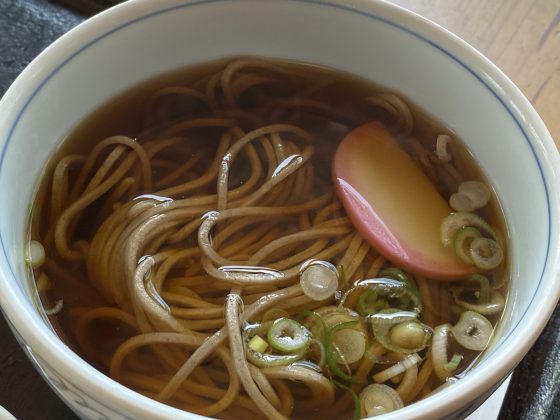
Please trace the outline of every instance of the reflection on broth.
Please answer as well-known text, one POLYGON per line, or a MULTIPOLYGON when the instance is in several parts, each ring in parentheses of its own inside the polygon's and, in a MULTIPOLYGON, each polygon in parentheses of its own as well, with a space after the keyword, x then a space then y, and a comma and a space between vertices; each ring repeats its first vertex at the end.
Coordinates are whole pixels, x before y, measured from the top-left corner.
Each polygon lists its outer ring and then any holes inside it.
POLYGON ((461 201, 473 196, 464 181, 485 181, 468 153, 452 133, 396 95, 370 83, 334 71, 304 64, 248 58, 236 58, 184 69, 147 82, 110 101, 80 124, 65 140, 45 171, 36 199, 30 225, 31 245, 28 260, 42 300, 55 330, 81 357, 116 380, 151 398, 194 413, 221 418, 346 418, 374 416, 411 404, 464 374, 486 347, 503 308, 507 281, 507 252, 504 225, 498 203, 493 196, 479 208, 461 209, 447 225, 447 239, 460 257, 477 268, 478 274, 453 282, 432 280, 395 266, 364 241, 347 216, 333 188, 331 166, 336 147, 351 130, 370 121, 380 121, 421 168, 445 200, 461 201), (484 266, 497 252, 494 243, 504 254, 503 261, 484 266))

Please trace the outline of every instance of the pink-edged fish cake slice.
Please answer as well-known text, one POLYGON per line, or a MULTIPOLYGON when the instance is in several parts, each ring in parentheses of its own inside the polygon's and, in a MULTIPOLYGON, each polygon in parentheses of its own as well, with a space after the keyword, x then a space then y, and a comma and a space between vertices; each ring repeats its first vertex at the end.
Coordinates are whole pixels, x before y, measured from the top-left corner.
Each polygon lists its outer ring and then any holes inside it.
POLYGON ((463 278, 477 270, 460 261, 451 248, 445 248, 440 241, 440 227, 443 220, 452 210, 429 179, 421 170, 408 154, 403 151, 394 138, 380 122, 373 122, 361 126, 350 132, 339 145, 334 158, 333 173, 337 193, 354 225, 363 237, 369 243, 382 255, 394 264, 415 274, 442 280, 454 280, 463 278))

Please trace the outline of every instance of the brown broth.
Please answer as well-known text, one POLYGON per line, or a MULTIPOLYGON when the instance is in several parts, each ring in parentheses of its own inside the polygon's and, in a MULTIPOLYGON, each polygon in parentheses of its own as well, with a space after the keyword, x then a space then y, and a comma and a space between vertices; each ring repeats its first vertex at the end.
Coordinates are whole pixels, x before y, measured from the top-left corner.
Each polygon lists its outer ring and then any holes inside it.
MULTIPOLYGON (((104 373, 108 373, 111 356, 120 344, 135 334, 134 328, 113 320, 97 321, 87 329, 87 350, 76 334, 80 318, 91 308, 115 306, 92 284, 83 261, 68 261, 60 257, 53 242, 53 226, 50 213, 52 176, 56 165, 62 157, 74 154, 88 155, 100 141, 110 136, 119 135, 135 138, 141 144, 152 139, 171 122, 181 118, 205 116, 211 112, 195 100, 176 97, 150 102, 155 92, 166 87, 193 85, 201 91, 198 81, 216 73, 228 63, 228 59, 178 70, 145 82, 117 96, 87 117, 65 138, 45 169, 33 208, 29 235, 44 244, 47 256, 46 264, 32 273, 37 280, 43 272, 48 276, 50 286, 39 291, 44 308, 51 308, 60 300, 64 301, 62 310, 49 318, 54 329, 71 348, 104 373), (159 117, 163 123, 150 123, 159 117)), ((337 144, 348 130, 375 118, 394 128, 394 119, 387 111, 364 104, 363 98, 385 90, 371 82, 328 69, 299 63, 271 61, 283 71, 277 73, 264 71, 262 77, 278 77, 282 82, 250 88, 244 95, 241 108, 265 107, 255 111, 265 122, 274 122, 271 114, 263 111, 275 98, 281 102, 284 97, 284 78, 297 97, 305 96, 330 107, 328 111, 310 112, 304 107, 296 107, 283 112, 280 121, 284 119, 303 127, 320 140, 314 144, 316 149, 313 163, 318 181, 314 187, 315 195, 328 188, 331 182, 330 163, 337 144), (321 115, 333 111, 340 112, 339 119, 349 125, 330 122, 321 115), (300 75, 296 82, 290 81, 293 74, 300 75)), ((414 129, 409 137, 418 139, 426 150, 433 150, 437 134, 449 134, 454 138, 453 147, 458 166, 466 179, 484 180, 481 170, 477 167, 470 154, 451 131, 418 107, 408 101, 415 121, 414 129)), ((207 145, 209 136, 215 138, 216 129, 198 129, 190 133, 192 147, 161 155, 152 174, 154 180, 160 180, 207 145)), ((73 229, 72 243, 82 240, 89 243, 101 224, 100 215, 112 209, 103 204, 109 194, 104 194, 85 211, 73 229)), ((446 284, 428 280, 433 294, 439 298, 432 311, 442 307, 448 309, 447 313, 430 313, 437 323, 454 322, 458 319, 449 310, 453 303, 446 284)), ((137 369, 138 375, 156 376, 170 373, 162 370, 161 363, 154 361, 153 349, 146 348, 136 353, 131 362, 137 369)), ((491 204, 479 213, 496 227, 507 244, 505 225, 499 203, 493 196, 491 204)), ((230 175, 230 189, 244 185, 249 176, 247 155, 238 157, 240 163, 230 175)), ((298 221, 281 224, 270 222, 263 230, 263 235, 299 231, 298 221)), ((202 155, 191 171, 183 175, 183 180, 202 172, 212 159, 211 152, 202 155)), ((118 203, 129 202, 139 195, 155 193, 141 188, 126 196, 118 203)), ((478 356, 478 352, 465 352, 462 368, 472 365, 478 356)), ((507 283, 508 270, 504 267, 494 274, 495 282, 507 283)), ((211 194, 215 188, 215 183, 195 190, 192 194, 211 194)), ((351 282, 364 277, 368 267, 363 262, 351 282)), ((139 376, 122 377, 123 383, 133 388, 139 376)), ((453 191, 444 182, 438 187, 446 199, 453 191)), ((213 361, 204 365, 210 372, 222 368, 221 364, 213 361)), ((237 408, 225 415, 247 416, 247 409, 237 408)), ((68 178, 71 185, 75 182, 79 169, 71 169, 68 178)), ((170 404, 184 408, 184 399, 173 399, 170 404)), ((399 138, 403 148, 410 150, 407 138, 399 138)), ((337 414, 350 419, 351 414, 347 408, 337 414)), ((298 413, 297 402, 294 417, 309 417, 309 413, 298 413)), ((215 302, 223 301, 222 294, 208 297, 215 302)), ((433 376, 429 383, 432 390, 439 385, 433 376)), ((184 247, 193 246, 195 242, 191 239, 182 243, 184 247)), ((308 394, 295 384, 294 393, 308 394)), ((378 365, 368 375, 384 369, 384 365, 378 365)), ((183 348, 176 345, 177 352, 187 358, 183 348)), ((337 217, 344 216, 344 210, 336 210, 337 217)), ((497 314, 489 319, 495 324, 499 318, 497 314)), ((301 252, 299 247, 282 252, 301 252)), ((179 195, 172 198, 178 201, 186 196, 179 195)), ((235 239, 244 240, 242 231, 235 239)), ((340 399, 345 392, 338 390, 337 394, 340 399)), ((169 276, 178 275, 178 270, 173 270, 169 276)), ((317 419, 325 413, 319 410, 317 419)), ((140 178, 138 170, 133 177, 140 178)), ((436 173, 441 168, 435 165, 436 173)), ((212 332, 215 327, 205 330, 212 332)))

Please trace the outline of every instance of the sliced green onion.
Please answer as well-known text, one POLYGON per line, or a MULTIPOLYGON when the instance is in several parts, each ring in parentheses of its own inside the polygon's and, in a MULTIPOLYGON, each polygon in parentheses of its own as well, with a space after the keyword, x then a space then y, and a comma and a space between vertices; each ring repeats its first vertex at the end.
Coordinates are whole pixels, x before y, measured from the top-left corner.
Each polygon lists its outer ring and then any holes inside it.
POLYGON ((247 324, 243 330, 243 335, 246 341, 253 337, 254 335, 261 334, 266 334, 272 325, 274 321, 268 321, 258 324, 247 324))
POLYGON ((380 311, 389 307, 389 303, 383 298, 378 299, 378 295, 375 289, 368 288, 359 295, 358 301, 356 305, 356 309, 359 314, 365 317, 380 311))
POLYGON ((339 363, 352 364, 362 359, 365 352, 367 341, 367 336, 362 332, 352 328, 344 328, 346 329, 341 329, 333 333, 332 338, 332 344, 337 350, 340 359, 339 363))
MULTIPOLYGON (((368 320, 371 321, 373 332, 377 341, 386 348, 396 352, 409 354, 418 352, 422 350, 427 346, 432 334, 431 329, 417 320, 417 314, 413 312, 399 311, 395 309, 382 311, 369 317, 368 320), (416 323, 417 327, 423 330, 423 338, 417 346, 412 346, 412 342, 408 342, 406 346, 401 346, 396 343, 402 344, 403 339, 399 338, 395 344, 391 339, 391 330, 396 326, 402 323, 409 323, 411 322, 416 323)), ((415 336, 418 331, 414 331, 415 336)))
MULTIPOLYGON (((304 310, 299 314, 297 318, 312 334, 313 338, 314 338, 323 342, 324 340, 324 332, 327 328, 322 314, 320 314, 317 312, 308 310, 304 310)), ((320 309, 329 308, 330 307, 324 307, 320 309)), ((337 307, 332 306, 333 309, 337 307)))
POLYGON ((63 301, 62 299, 58 299, 53 308, 47 309, 45 309, 45 311, 46 315, 51 316, 57 315, 62 309, 63 307, 63 301))
POLYGON ((459 320, 451 330, 456 341, 462 346, 468 349, 478 351, 484 350, 487 346, 493 331, 493 326, 484 316, 476 312, 470 311, 464 311, 459 320))
POLYGON ((471 212, 477 209, 477 208, 470 197, 464 194, 460 193, 453 193, 449 199, 449 204, 452 209, 456 211, 467 212, 471 212))
POLYGON ((444 367, 448 372, 452 373, 457 370, 458 367, 463 358, 463 356, 459 354, 455 353, 451 359, 444 367))
POLYGON ((458 190, 459 193, 469 197, 472 203, 474 208, 470 211, 478 209, 483 207, 487 204, 491 197, 491 192, 489 188, 484 183, 477 181, 465 181, 459 185, 458 190))
POLYGON ((255 324, 245 327, 243 333, 243 338, 245 345, 245 351, 247 360, 256 366, 262 367, 286 366, 302 359, 308 349, 304 348, 297 352, 290 354, 277 355, 264 353, 251 348, 249 343, 259 334, 265 333, 269 331, 273 324, 271 321, 260 324, 255 324))
POLYGON ((374 289, 367 289, 359 296, 358 301, 356 307, 357 312, 362 316, 366 316, 376 312, 377 294, 374 289))
POLYGON ((314 345, 318 348, 319 352, 319 360, 317 361, 317 365, 321 368, 323 368, 326 362, 326 353, 325 348, 323 342, 320 341, 316 339, 312 339, 314 340, 311 340, 310 345, 314 345))
MULTIPOLYGON (((411 310, 417 313, 422 312, 422 303, 418 295, 412 291, 412 288, 398 280, 387 278, 378 278, 372 279, 362 280, 358 282, 350 289, 346 292, 341 300, 341 305, 351 309, 357 306, 360 297, 366 290, 370 289, 375 292, 378 300, 382 300, 386 302, 392 307, 397 307, 403 310, 411 310)), ((364 297, 365 303, 367 303, 368 297, 364 297)), ((364 310, 372 309, 375 310, 375 307, 371 307, 364 310)), ((382 301, 379 306, 386 304, 382 301)))
POLYGON ((271 346, 276 349, 285 352, 295 352, 307 347, 311 339, 311 335, 309 331, 296 321, 289 318, 281 318, 274 321, 267 334, 268 341, 271 346))
POLYGON ((434 371, 439 379, 443 382, 451 375, 449 371, 444 368, 448 362, 448 358, 447 353, 449 337, 452 328, 450 324, 443 324, 434 328, 434 332, 431 349, 431 355, 434 371))
MULTIPOLYGON (((352 321, 359 321, 360 319, 355 312, 350 311, 347 308, 331 305, 317 309, 316 312, 304 311, 302 314, 301 323, 307 327, 311 332, 314 338, 321 340, 324 340, 324 333, 323 322, 327 328, 330 329, 339 324, 352 321)), ((367 330, 361 322, 354 322, 354 326, 353 328, 366 334, 367 334, 367 330)))
POLYGON ((493 239, 496 239, 496 235, 493 229, 486 221, 476 214, 467 212, 457 212, 450 214, 443 219, 440 229, 440 235, 442 243, 445 247, 449 247, 453 242, 455 234, 462 227, 468 226, 476 228, 483 233, 489 236, 493 239))
POLYGON ((403 407, 404 405, 402 399, 394 389, 384 384, 371 384, 364 388, 360 394, 361 414, 363 418, 376 416, 388 413, 403 407))
POLYGON ((403 373, 407 370, 412 366, 419 363, 422 359, 418 354, 414 353, 407 356, 401 361, 386 369, 372 376, 375 383, 382 383, 394 377, 403 373))
POLYGON ((264 353, 268 347, 269 346, 267 342, 258 335, 254 335, 251 339, 248 344, 249 348, 254 351, 257 352, 264 353))
POLYGON ((449 200, 449 204, 454 210, 462 212, 472 212, 485 206, 490 199, 491 193, 488 187, 484 183, 477 181, 465 181, 459 185, 457 193, 452 194, 449 200))
POLYGON ((478 283, 479 287, 478 286, 479 292, 478 301, 482 304, 487 304, 491 299, 491 292, 492 292, 489 279, 485 276, 480 274, 473 274, 465 279, 469 282, 474 282, 478 283))
POLYGON ((351 327, 357 324, 358 321, 351 321, 337 325, 329 330, 325 324, 323 324, 325 329, 324 334, 324 343, 325 347, 327 364, 332 374, 350 383, 366 384, 366 381, 358 379, 342 371, 338 365, 340 362, 344 362, 333 348, 333 336, 337 331, 351 327))
POLYGON ((397 280, 403 283, 408 286, 413 293, 417 296, 419 296, 419 292, 404 271, 398 268, 394 267, 389 267, 384 269, 379 273, 379 277, 392 279, 397 280))
POLYGON ((350 329, 356 327, 358 324, 358 320, 353 320, 351 321, 343 322, 335 325, 328 331, 329 333, 329 343, 331 346, 334 342, 334 336, 339 332, 343 330, 350 329))
POLYGON ((456 255, 464 262, 472 265, 473 261, 471 255, 471 250, 470 246, 474 240, 479 238, 482 236, 479 230, 475 228, 467 226, 465 226, 458 229, 454 236, 453 242, 456 255))
POLYGON ((426 344, 426 327, 416 320, 414 321, 404 321, 394 326, 390 329, 389 336, 391 343, 399 348, 414 349, 421 347, 426 344))
POLYGON ((464 309, 476 312, 483 315, 493 315, 497 314, 501 312, 505 305, 505 300, 501 293, 497 291, 492 290, 489 301, 485 304, 481 302, 479 303, 472 303, 463 299, 458 291, 453 291, 453 296, 456 303, 464 309))
POLYGON ((338 325, 344 323, 352 323, 347 325, 353 325, 355 328, 360 329, 360 324, 357 322, 359 318, 350 314, 345 308, 337 308, 337 310, 328 312, 323 314, 320 310, 316 311, 322 315, 328 328, 332 328, 338 325))
MULTIPOLYGON (((317 322, 313 325, 318 325, 323 331, 327 329, 327 327, 323 318, 323 314, 319 314, 318 312, 314 311, 306 310, 301 311, 301 317, 306 318, 305 322, 309 329, 315 329, 314 326, 309 327, 309 320, 314 320, 317 322)), ((335 306, 326 306, 319 309, 333 308, 334 310, 339 309, 335 306)), ((313 331, 313 335, 316 336, 315 331, 313 331)))
MULTIPOLYGON (((333 336, 337 331, 349 328, 355 328, 359 330, 361 327, 358 320, 354 320, 340 323, 331 328, 328 327, 323 316, 316 312, 309 311, 305 311, 301 314, 309 318, 318 320, 322 328, 323 343, 325 354, 325 361, 332 375, 337 377, 350 383, 365 384, 367 382, 356 378, 342 371, 338 365, 339 362, 343 362, 334 348, 333 343, 333 336)), ((339 308, 333 306, 331 310, 328 307, 324 308, 320 308, 326 311, 326 316, 333 313, 333 317, 340 313, 339 308)))
POLYGON ((472 241, 470 247, 470 252, 473 263, 475 266, 484 270, 490 270, 499 266, 503 259, 503 251, 500 245, 495 240, 487 238, 477 238, 472 241))
POLYGON ((316 301, 322 301, 331 298, 338 288, 339 282, 339 275, 337 269, 330 263, 323 261, 312 261, 302 265, 300 276, 300 283, 303 291, 306 296, 316 301))
POLYGON ((292 367, 300 367, 311 370, 312 371, 317 373, 322 374, 323 372, 321 367, 315 363, 309 360, 303 360, 295 362, 289 366, 292 367))
POLYGON ((302 359, 305 353, 305 350, 297 353, 280 355, 276 355, 258 352, 251 349, 248 346, 246 349, 246 354, 247 360, 256 366, 261 367, 287 366, 293 363, 302 359))
POLYGON ((25 257, 25 262, 33 268, 37 268, 41 266, 45 262, 46 256, 44 248, 40 242, 33 240, 31 240, 28 245, 27 251, 25 257))
POLYGON ((356 393, 350 388, 343 384, 335 380, 332 380, 333 384, 337 387, 346 391, 351 395, 354 405, 354 410, 352 418, 352 420, 359 420, 361 417, 361 411, 360 400, 356 393))

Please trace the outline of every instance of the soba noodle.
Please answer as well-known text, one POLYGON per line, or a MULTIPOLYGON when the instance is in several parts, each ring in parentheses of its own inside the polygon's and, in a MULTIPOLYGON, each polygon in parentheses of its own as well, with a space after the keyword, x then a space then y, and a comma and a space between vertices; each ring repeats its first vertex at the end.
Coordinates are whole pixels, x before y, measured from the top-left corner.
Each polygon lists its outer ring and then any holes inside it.
MULTIPOLYGON (((60 297, 65 303, 57 318, 63 326, 61 333, 86 359, 118 381, 153 399, 202 415, 227 418, 350 417, 356 407, 358 416, 375 414, 355 397, 370 383, 379 382, 396 393, 400 405, 415 402, 446 381, 439 373, 446 368, 450 378, 467 369, 479 352, 461 349, 451 341, 449 354, 458 353, 465 359, 454 369, 434 359, 430 328, 456 322, 458 305, 448 285, 403 272, 417 296, 405 300, 420 303, 416 315, 429 342, 411 355, 385 347, 374 335, 366 317, 359 314, 361 280, 385 278, 387 289, 400 278, 379 273, 392 265, 367 244, 351 224, 333 190, 329 167, 336 145, 349 130, 372 119, 380 119, 402 140, 402 144, 447 198, 472 174, 456 142, 451 144, 452 159, 444 162, 436 153, 436 130, 395 94, 374 90, 364 82, 350 81, 335 73, 307 66, 248 58, 242 58, 214 64, 202 76, 154 90, 147 100, 141 129, 131 136, 113 135, 95 143, 90 150, 74 150, 55 161, 37 202, 31 234, 48 251, 45 263, 34 271, 45 306, 60 297), (250 338, 258 336, 262 341, 277 318, 297 323, 313 336, 304 353, 251 349, 250 338), (300 285, 301 268, 311 260, 328 262, 337 268, 338 291, 326 300, 313 300, 300 285), (366 347, 359 359, 347 364, 341 344, 331 341, 338 331, 364 337, 366 347), (338 327, 355 322, 348 331, 338 327)), ((403 301, 400 282, 396 294, 376 301, 387 305, 403 301)), ((504 272, 491 271, 490 280, 501 285, 504 272)), ((484 214, 493 221, 498 220, 495 211, 484 214)))

